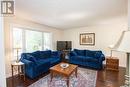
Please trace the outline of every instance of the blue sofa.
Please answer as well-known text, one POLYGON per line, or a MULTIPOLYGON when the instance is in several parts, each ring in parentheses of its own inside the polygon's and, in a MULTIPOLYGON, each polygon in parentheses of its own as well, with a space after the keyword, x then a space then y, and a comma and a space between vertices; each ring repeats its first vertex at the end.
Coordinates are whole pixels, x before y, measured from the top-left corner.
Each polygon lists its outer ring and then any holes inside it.
POLYGON ((31 53, 22 53, 20 61, 24 63, 25 63, 25 72, 26 76, 30 77, 32 79, 42 74, 43 73, 48 71, 50 67, 51 67, 60 62, 61 61, 60 54, 61 56, 61 52, 57 51, 53 51, 49 50, 47 51, 38 51, 31 53))
POLYGON ((74 50, 70 52, 69 57, 69 62, 73 64, 77 64, 82 66, 96 69, 102 69, 103 65, 103 61, 105 60, 104 53, 103 55, 102 51, 98 51, 84 50, 74 49, 74 50))

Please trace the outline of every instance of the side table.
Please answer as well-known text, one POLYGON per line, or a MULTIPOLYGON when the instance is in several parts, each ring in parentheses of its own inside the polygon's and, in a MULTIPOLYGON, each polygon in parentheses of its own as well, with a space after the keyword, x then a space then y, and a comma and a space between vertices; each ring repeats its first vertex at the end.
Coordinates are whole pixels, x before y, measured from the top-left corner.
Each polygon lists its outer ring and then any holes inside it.
POLYGON ((64 62, 68 63, 68 58, 69 56, 68 55, 70 51, 71 50, 63 50, 61 56, 62 60, 61 58, 62 62, 64 62))
POLYGON ((24 81, 25 79, 25 64, 21 62, 13 62, 11 63, 12 75, 13 78, 14 74, 14 68, 16 68, 18 73, 18 75, 23 75, 24 77, 24 81))
POLYGON ((108 70, 112 70, 119 71, 119 59, 116 57, 107 57, 106 60, 106 69, 108 70))

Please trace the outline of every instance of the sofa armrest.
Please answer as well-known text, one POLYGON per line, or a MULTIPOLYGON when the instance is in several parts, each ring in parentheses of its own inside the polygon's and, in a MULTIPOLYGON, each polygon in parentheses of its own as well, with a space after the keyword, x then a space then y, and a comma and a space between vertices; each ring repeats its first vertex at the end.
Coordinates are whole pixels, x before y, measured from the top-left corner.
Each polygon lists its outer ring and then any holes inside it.
POLYGON ((101 56, 101 57, 104 62, 105 58, 104 54, 101 55, 101 56))
POLYGON ((105 60, 105 58, 104 54, 101 54, 99 58, 98 57, 99 62, 101 62, 105 60))
POLYGON ((103 61, 104 59, 105 61, 105 56, 104 55, 101 51, 98 51, 94 53, 94 57, 103 61))

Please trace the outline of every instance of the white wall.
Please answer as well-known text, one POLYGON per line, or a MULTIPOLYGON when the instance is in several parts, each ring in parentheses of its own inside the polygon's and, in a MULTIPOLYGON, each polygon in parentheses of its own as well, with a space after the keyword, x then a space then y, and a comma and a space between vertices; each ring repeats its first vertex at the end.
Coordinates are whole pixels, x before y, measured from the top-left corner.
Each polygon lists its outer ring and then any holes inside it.
POLYGON ((128 27, 130 27, 130 0, 128 0, 128 27))
POLYGON ((3 20, 1 16, 0 19, 0 87, 6 87, 6 82, 5 69, 5 61, 4 48, 4 33, 3 29, 4 31, 3 26, 3 20))
MULTIPOLYGON (((130 0, 128 0, 128 28, 130 30, 130 0)), ((129 67, 126 68, 129 68, 128 70, 129 70, 128 75, 130 76, 130 62, 129 63, 128 65, 129 67)), ((130 60, 129 60, 130 61, 130 60)), ((130 81, 130 80, 129 81, 130 81)))
POLYGON ((29 21, 21 19, 14 17, 5 17, 4 25, 5 29, 4 27, 5 31, 4 29, 5 33, 5 49, 6 63, 6 75, 7 77, 11 76, 11 63, 12 55, 11 55, 13 51, 12 50, 12 38, 11 40, 12 32, 12 25, 16 26, 20 26, 21 28, 21 26, 25 28, 36 30, 47 32, 51 32, 53 36, 52 41, 53 39, 52 43, 53 41, 53 50, 57 49, 56 48, 56 42, 57 40, 61 40, 62 31, 60 30, 58 30, 54 28, 39 24, 29 21))
MULTIPOLYGON (((78 28, 72 29, 64 30, 64 35, 63 33, 64 37, 63 36, 64 40, 71 40, 73 45, 73 48, 83 49, 98 50, 102 50, 105 55, 108 56, 110 55, 110 49, 108 47, 109 45, 114 44, 116 43, 121 35, 122 31, 127 30, 128 26, 127 24, 127 20, 123 19, 122 21, 121 19, 119 25, 118 23, 116 24, 117 23, 112 24, 108 24, 106 23, 98 25, 85 27, 78 28), (79 42, 79 35, 82 33, 95 33, 95 44, 94 46, 90 46, 80 45, 79 42)), ((118 52, 113 52, 113 56, 114 56, 118 57, 120 62, 119 61, 120 66, 121 66, 125 67, 126 65, 126 55, 124 53, 118 52)), ((112 18, 112 23, 113 23, 113 19, 112 18)))

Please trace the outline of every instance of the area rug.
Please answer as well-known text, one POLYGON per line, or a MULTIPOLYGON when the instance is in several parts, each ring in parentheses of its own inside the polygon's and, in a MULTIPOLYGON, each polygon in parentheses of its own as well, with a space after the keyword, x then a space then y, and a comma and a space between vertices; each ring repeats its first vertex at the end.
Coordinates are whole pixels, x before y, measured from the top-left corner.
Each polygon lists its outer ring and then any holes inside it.
MULTIPOLYGON (((73 74, 70 76, 69 87, 95 87, 96 86, 97 72, 98 71, 82 68, 78 68, 78 72, 77 79, 75 75, 76 74, 73 74)), ((51 82, 50 79, 50 74, 42 78, 36 82, 29 86, 27 87, 67 87, 66 82, 66 78, 61 77, 63 76, 58 75, 54 77, 53 78, 51 82)))

